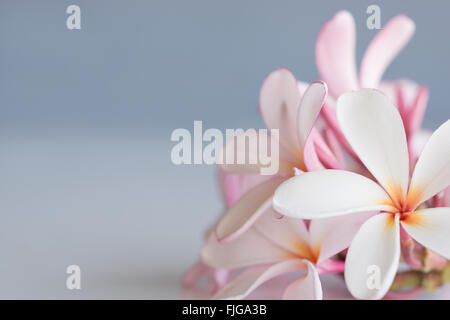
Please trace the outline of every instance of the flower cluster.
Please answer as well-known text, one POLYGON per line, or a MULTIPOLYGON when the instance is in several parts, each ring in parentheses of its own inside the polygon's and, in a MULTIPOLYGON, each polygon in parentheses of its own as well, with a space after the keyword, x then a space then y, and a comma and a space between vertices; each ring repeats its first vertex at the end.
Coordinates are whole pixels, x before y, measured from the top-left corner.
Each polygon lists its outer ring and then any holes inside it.
MULTIPOLYGON (((361 299, 406 298, 420 293, 425 289, 434 289, 450 281, 450 191, 450 120, 431 133, 420 129, 428 98, 428 89, 408 80, 382 81, 382 75, 389 64, 414 34, 414 23, 404 15, 393 18, 374 38, 364 54, 358 77, 355 62, 355 24, 350 13, 343 11, 338 13, 322 27, 316 43, 316 61, 321 80, 310 84, 299 82, 291 72, 285 69, 275 70, 265 79, 260 92, 260 111, 268 129, 279 129, 280 166, 277 175, 265 176, 255 173, 255 165, 223 166, 219 168, 227 209, 217 222, 207 233, 199 262, 186 273, 183 285, 193 288, 201 277, 209 276, 214 285, 209 293, 215 299, 239 299, 247 297, 261 285, 276 279, 282 284, 280 299, 322 299, 321 275, 330 273, 343 275, 347 289, 353 297, 361 299)), ((246 153, 259 151, 247 149, 246 153)))

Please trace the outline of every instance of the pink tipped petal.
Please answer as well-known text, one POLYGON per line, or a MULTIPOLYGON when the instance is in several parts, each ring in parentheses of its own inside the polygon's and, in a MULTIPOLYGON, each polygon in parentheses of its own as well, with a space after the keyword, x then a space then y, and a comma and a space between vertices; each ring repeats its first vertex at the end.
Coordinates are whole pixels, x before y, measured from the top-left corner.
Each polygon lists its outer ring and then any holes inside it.
POLYGON ((294 75, 288 69, 279 69, 269 74, 264 81, 260 93, 260 109, 263 118, 266 124, 269 129, 280 129, 280 143, 287 149, 293 151, 294 155, 300 151, 299 143, 297 139, 296 127, 296 119, 300 102, 300 94, 297 81, 294 75))
POLYGON ((411 216, 402 221, 402 225, 412 238, 424 246, 432 250, 450 260, 450 208, 446 207, 442 207, 440 208, 432 208, 419 210, 411 214, 411 216))
POLYGON ((220 166, 222 170, 228 173, 247 174, 261 174, 263 168, 268 168, 272 163, 263 163, 268 157, 268 151, 274 150, 272 144, 278 144, 278 159, 272 158, 267 160, 278 161, 278 173, 290 173, 296 161, 295 157, 281 145, 276 137, 259 130, 248 130, 245 132, 239 133, 227 140, 223 149, 218 153, 217 162, 220 166), (262 149, 260 146, 266 146, 262 149))
POLYGON ((327 22, 323 26, 318 36, 315 49, 316 53, 316 63, 321 77, 327 84, 331 93, 334 97, 338 97, 341 93, 351 90, 356 90, 358 87, 355 58, 355 23, 351 14, 346 11, 340 11, 327 22))
POLYGON ((344 151, 337 138, 336 135, 332 129, 328 128, 326 129, 325 130, 325 135, 326 141, 338 162, 343 166, 345 162, 344 155, 344 151))
POLYGON ((255 221, 264 213, 271 211, 272 205, 272 200, 271 198, 275 190, 282 181, 280 178, 275 178, 257 186, 246 193, 230 208, 227 210, 218 223, 216 227, 216 234, 220 242, 221 241, 232 241, 250 228, 255 221))
POLYGON ((407 121, 406 130, 408 137, 412 137, 420 128, 428 102, 429 92, 426 87, 422 86, 419 90, 411 110, 409 111, 407 121))
POLYGON ((399 15, 390 20, 386 25, 374 38, 367 49, 362 60, 360 70, 360 75, 361 87, 366 88, 377 88, 386 68, 408 42, 414 33, 415 28, 414 21, 403 15, 399 15))
POLYGON ((392 283, 398 268, 400 256, 400 236, 398 215, 394 220, 391 214, 378 214, 371 218, 363 224, 353 240, 346 257, 345 278, 346 283, 349 290, 355 298, 362 299, 380 299, 386 294, 392 283))
POLYGON ((409 161, 406 137, 402 120, 399 113, 387 96, 376 90, 370 89, 364 89, 355 92, 346 93, 340 96, 337 102, 337 114, 343 133, 361 160, 372 174, 389 193, 395 199, 405 197, 408 188, 409 176, 409 161))
POLYGON ((273 265, 265 266, 257 266, 245 270, 232 281, 228 284, 213 297, 213 299, 243 299, 249 295, 253 291, 261 285, 270 280, 281 275, 298 270, 304 269, 305 265, 299 260, 288 260, 273 265))
POLYGON ((312 248, 320 248, 320 255, 317 263, 319 264, 347 248, 348 248, 351 242, 363 223, 377 213, 375 212, 361 212, 359 213, 351 214, 332 218, 312 220, 310 224, 310 240, 312 248))
POLYGON ((299 176, 295 176, 284 182, 279 186, 275 192, 273 199, 273 203, 275 210, 282 214, 293 217, 305 219, 325 218, 359 212, 363 212, 383 210, 388 210, 392 208, 384 203, 389 202, 389 197, 381 187, 371 180, 363 176, 350 172, 338 170, 323 170, 321 171, 307 172, 299 176))
POLYGON ((252 228, 247 231, 238 239, 229 243, 222 243, 218 241, 214 233, 211 233, 204 246, 201 251, 201 257, 206 264, 215 268, 231 269, 260 264, 278 262, 293 257, 292 253, 285 250, 275 244, 260 234, 259 232, 252 228))
POLYGON ((283 295, 283 299, 288 300, 321 300, 323 295, 322 294, 322 288, 318 272, 313 264, 307 260, 302 260, 307 266, 307 274, 296 280, 288 286, 283 295))
POLYGON ((327 95, 327 85, 323 82, 319 81, 313 83, 308 87, 301 100, 297 116, 297 123, 298 137, 301 150, 303 148, 323 105, 327 95))
POLYGON ((448 120, 436 130, 429 139, 424 148, 415 167, 411 181, 410 190, 411 197, 417 198, 417 204, 427 200, 436 194, 448 187, 450 183, 450 120, 448 120))

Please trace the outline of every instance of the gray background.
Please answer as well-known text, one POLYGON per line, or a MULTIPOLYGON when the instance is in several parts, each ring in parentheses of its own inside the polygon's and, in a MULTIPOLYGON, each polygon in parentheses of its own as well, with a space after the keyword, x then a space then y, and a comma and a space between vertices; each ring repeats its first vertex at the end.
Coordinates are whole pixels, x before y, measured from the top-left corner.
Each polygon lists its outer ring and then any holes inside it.
POLYGON ((176 128, 192 129, 193 120, 204 120, 204 127, 227 128, 264 127, 256 111, 259 87, 266 74, 279 67, 288 67, 302 80, 311 81, 317 78, 314 62, 314 42, 321 25, 338 10, 347 9, 354 14, 357 26, 357 53, 358 61, 375 32, 365 29, 366 7, 375 3, 381 6, 383 24, 398 13, 405 13, 415 20, 417 29, 414 39, 389 68, 385 77, 391 79, 407 77, 429 86, 432 95, 424 126, 433 129, 449 117, 450 46, 447 42, 450 5, 444 1, 241 1, 235 0, 97 1, 36 1, 0 0, 0 298, 180 298, 179 278, 182 273, 196 258, 204 229, 220 213, 222 206, 215 183, 214 168, 209 166, 173 166, 170 161, 170 133, 176 128), (65 269, 72 263, 82 267, 82 291, 70 291, 65 288, 65 269), (66 6, 78 4, 82 11, 82 30, 66 29, 66 6))

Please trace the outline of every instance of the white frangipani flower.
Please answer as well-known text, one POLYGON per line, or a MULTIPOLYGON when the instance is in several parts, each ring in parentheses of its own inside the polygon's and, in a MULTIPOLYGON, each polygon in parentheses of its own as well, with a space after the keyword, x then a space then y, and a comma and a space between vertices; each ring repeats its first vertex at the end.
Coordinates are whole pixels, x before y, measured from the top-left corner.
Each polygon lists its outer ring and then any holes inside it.
POLYGON ((308 172, 290 179, 281 184, 276 191, 273 200, 274 208, 284 215, 306 219, 322 218, 376 210, 381 213, 366 220, 351 243, 346 260, 345 278, 348 288, 356 298, 369 299, 377 299, 383 297, 392 283, 398 267, 400 255, 400 233, 401 227, 418 242, 450 260, 450 207, 430 208, 417 208, 424 202, 448 187, 450 183, 450 121, 446 122, 432 134, 416 164, 410 180, 408 151, 405 132, 399 112, 385 95, 373 89, 364 90, 342 94, 337 102, 337 117, 345 137, 377 182, 357 174, 340 170, 328 170, 308 172), (373 265, 380 269, 380 288, 372 288, 367 285, 368 271, 373 265))

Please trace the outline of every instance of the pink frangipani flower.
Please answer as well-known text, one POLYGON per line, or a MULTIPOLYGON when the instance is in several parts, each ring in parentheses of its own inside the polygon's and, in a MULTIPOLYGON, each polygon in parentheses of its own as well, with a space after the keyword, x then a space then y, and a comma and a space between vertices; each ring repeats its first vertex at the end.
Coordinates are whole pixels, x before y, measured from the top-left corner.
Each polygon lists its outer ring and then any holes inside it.
POLYGON ((335 116, 335 101, 343 92, 365 88, 379 89, 390 97, 399 110, 405 127, 411 161, 414 161, 421 150, 421 139, 415 135, 421 134, 420 127, 428 100, 428 88, 420 86, 408 80, 390 81, 382 81, 382 76, 389 65, 406 45, 414 34, 415 26, 413 21, 405 15, 399 15, 391 19, 373 39, 367 48, 363 56, 358 77, 355 55, 356 32, 354 18, 348 11, 340 11, 324 24, 318 36, 315 51, 317 68, 321 79, 327 83, 330 94, 322 110, 322 114, 330 127, 350 153, 355 155, 343 137, 335 116))
MULTIPOLYGON (((231 241, 235 239, 248 229, 262 215, 272 210, 272 195, 278 185, 284 180, 294 175, 295 170, 302 171, 306 170, 305 162, 303 158, 303 150, 308 141, 309 136, 317 117, 326 98, 327 92, 326 83, 316 81, 301 91, 294 75, 286 69, 280 69, 271 73, 265 80, 261 90, 260 99, 260 107, 263 118, 268 128, 279 130, 279 172, 273 176, 259 176, 260 164, 222 164, 221 169, 227 174, 253 175, 258 183, 253 183, 253 187, 248 190, 223 214, 215 229, 219 241, 231 241)), ((232 147, 234 154, 244 153, 244 159, 248 159, 252 151, 248 148, 241 150, 236 150, 238 135, 228 141, 219 157, 223 158, 232 147)))
POLYGON ((276 219, 272 213, 259 218, 250 228, 234 241, 227 243, 219 242, 215 234, 211 234, 201 252, 202 259, 209 265, 215 268, 237 269, 246 268, 219 291, 213 298, 218 299, 243 299, 259 286, 272 279, 296 271, 305 271, 307 273, 294 281, 284 290, 283 299, 322 299, 322 291, 319 274, 342 272, 344 266, 343 262, 328 259, 346 248, 363 221, 374 213, 367 213, 355 219, 343 217, 312 221, 308 228, 304 220, 291 218, 276 219))
POLYGON ((423 203, 448 187, 450 183, 450 121, 446 122, 432 134, 417 162, 410 179, 409 161, 405 130, 399 112, 388 98, 377 90, 363 89, 356 92, 351 92, 341 95, 337 102, 337 114, 339 123, 346 138, 361 160, 378 182, 357 174, 340 170, 328 170, 308 172, 290 179, 279 186, 275 193, 273 200, 274 208, 282 214, 293 217, 308 219, 325 218, 375 210, 381 212, 366 221, 362 226, 351 243, 346 259, 345 277, 348 288, 357 299, 381 298, 386 294, 395 276, 399 263, 401 230, 423 245, 448 259, 450 258, 450 207, 429 208, 423 203), (381 286, 377 289, 369 288, 366 283, 368 275, 368 269, 372 266, 378 266, 381 277, 381 286))

